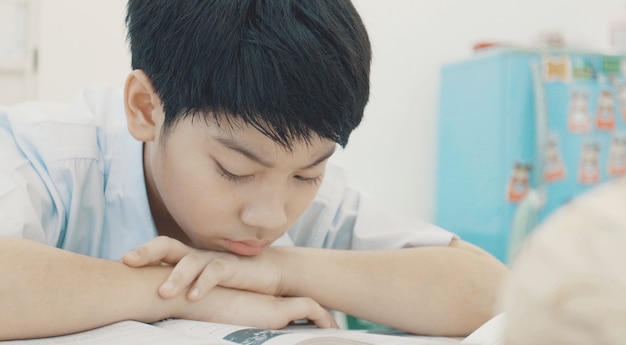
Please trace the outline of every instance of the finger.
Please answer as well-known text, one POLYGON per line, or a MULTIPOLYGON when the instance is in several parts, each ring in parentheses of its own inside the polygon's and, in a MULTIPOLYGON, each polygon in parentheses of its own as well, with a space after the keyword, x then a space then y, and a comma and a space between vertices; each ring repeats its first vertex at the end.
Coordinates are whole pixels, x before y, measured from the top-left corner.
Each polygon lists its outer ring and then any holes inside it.
POLYGON ((311 298, 305 297, 286 297, 281 299, 284 306, 287 309, 284 315, 290 315, 290 321, 301 319, 307 319, 313 322, 318 328, 340 328, 332 315, 324 308, 311 298))
POLYGON ((217 285, 229 279, 232 274, 228 274, 228 266, 231 266, 228 261, 232 261, 232 258, 228 259, 222 256, 223 257, 216 257, 209 261, 204 268, 189 291, 188 296, 188 300, 197 301, 204 297, 207 292, 217 285))
POLYGON ((317 327, 322 328, 333 328, 338 329, 339 325, 331 313, 319 305, 307 318, 314 323, 317 327))
POLYGON ((122 257, 122 261, 127 265, 133 267, 143 267, 143 266, 159 264, 162 262, 173 264, 177 263, 181 258, 193 251, 193 248, 189 247, 177 240, 164 236, 159 236, 136 249, 127 253, 122 257))
POLYGON ((198 276, 202 273, 211 259, 209 254, 196 251, 193 251, 180 259, 168 277, 159 288, 158 293, 164 298, 171 298, 177 295, 196 280, 198 276))

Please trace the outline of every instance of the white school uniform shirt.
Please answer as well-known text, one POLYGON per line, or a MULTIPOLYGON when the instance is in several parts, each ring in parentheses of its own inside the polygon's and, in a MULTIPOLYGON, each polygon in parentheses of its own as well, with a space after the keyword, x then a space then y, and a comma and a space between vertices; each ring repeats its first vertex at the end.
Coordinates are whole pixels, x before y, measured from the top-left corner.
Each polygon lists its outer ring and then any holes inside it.
MULTIPOLYGON (((75 252, 110 259, 118 259, 126 252, 139 246, 158 235, 151 216, 144 180, 142 152, 142 143, 133 139, 127 130, 121 89, 85 89, 76 102, 70 105, 35 103, 25 103, 6 108, 0 107, 0 236, 23 237, 75 252)), ((393 213, 375 204, 355 190, 347 187, 345 175, 341 169, 329 164, 322 186, 311 205, 301 217, 274 245, 293 245, 326 248, 365 250, 377 250, 429 245, 448 245, 454 235, 435 226, 414 218, 393 213)))

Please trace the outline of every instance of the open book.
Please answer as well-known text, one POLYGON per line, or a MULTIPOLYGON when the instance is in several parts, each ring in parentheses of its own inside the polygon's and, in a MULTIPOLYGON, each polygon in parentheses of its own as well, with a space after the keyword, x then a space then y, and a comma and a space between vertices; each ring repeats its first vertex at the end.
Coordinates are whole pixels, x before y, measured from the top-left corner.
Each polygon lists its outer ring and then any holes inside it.
POLYGON ((107 345, 111 344, 122 345, 147 344, 156 345, 288 345, 376 345, 380 344, 391 345, 443 345, 447 344, 480 345, 495 345, 499 344, 500 316, 496 316, 465 339, 420 336, 384 331, 385 335, 374 331, 341 330, 335 329, 319 329, 312 326, 290 326, 281 330, 268 330, 207 322, 173 319, 150 324, 133 321, 123 321, 92 330, 64 336, 36 339, 0 342, 3 345, 58 345, 62 344, 81 345, 107 345))

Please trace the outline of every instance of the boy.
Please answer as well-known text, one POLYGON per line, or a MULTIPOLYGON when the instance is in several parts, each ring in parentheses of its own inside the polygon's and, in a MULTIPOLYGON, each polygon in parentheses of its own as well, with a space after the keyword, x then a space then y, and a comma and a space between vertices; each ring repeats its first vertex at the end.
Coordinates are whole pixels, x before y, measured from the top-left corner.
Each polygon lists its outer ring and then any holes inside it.
POLYGON ((496 290, 507 271, 494 257, 438 228, 384 211, 346 185, 340 171, 326 164, 338 144, 344 147, 352 130, 359 124, 369 93, 370 44, 363 24, 349 0, 270 0, 262 1, 202 0, 129 0, 127 20, 133 67, 122 92, 90 89, 71 108, 27 103, 0 111, 0 233, 0 272, 4 278, 0 284, 0 339, 39 337, 80 331, 128 318, 148 322, 175 317, 279 328, 296 319, 309 318, 322 328, 336 326, 326 307, 411 332, 447 335, 466 335, 491 316, 496 290))

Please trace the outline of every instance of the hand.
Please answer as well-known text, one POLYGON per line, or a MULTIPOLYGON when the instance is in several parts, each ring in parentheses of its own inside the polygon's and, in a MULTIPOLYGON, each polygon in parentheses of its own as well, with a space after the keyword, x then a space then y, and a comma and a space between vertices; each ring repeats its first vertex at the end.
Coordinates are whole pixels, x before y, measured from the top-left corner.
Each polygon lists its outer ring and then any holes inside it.
POLYGON ((261 293, 271 295, 281 295, 281 270, 274 262, 271 248, 259 255, 252 257, 241 256, 230 253, 201 250, 190 247, 177 240, 164 236, 159 236, 136 250, 126 253, 122 258, 122 262, 131 267, 139 267, 164 264, 175 265, 171 273, 158 289, 159 295, 164 298, 171 298, 177 295, 189 287, 187 291, 187 299, 194 301, 199 300, 216 285, 261 293))
POLYGON ((252 327, 272 329, 278 329, 286 327, 290 321, 307 319, 315 323, 318 328, 339 328, 335 320, 329 312, 312 299, 307 297, 279 297, 228 288, 216 287, 200 301, 182 304, 181 312, 173 317, 221 323, 234 324, 252 327))

